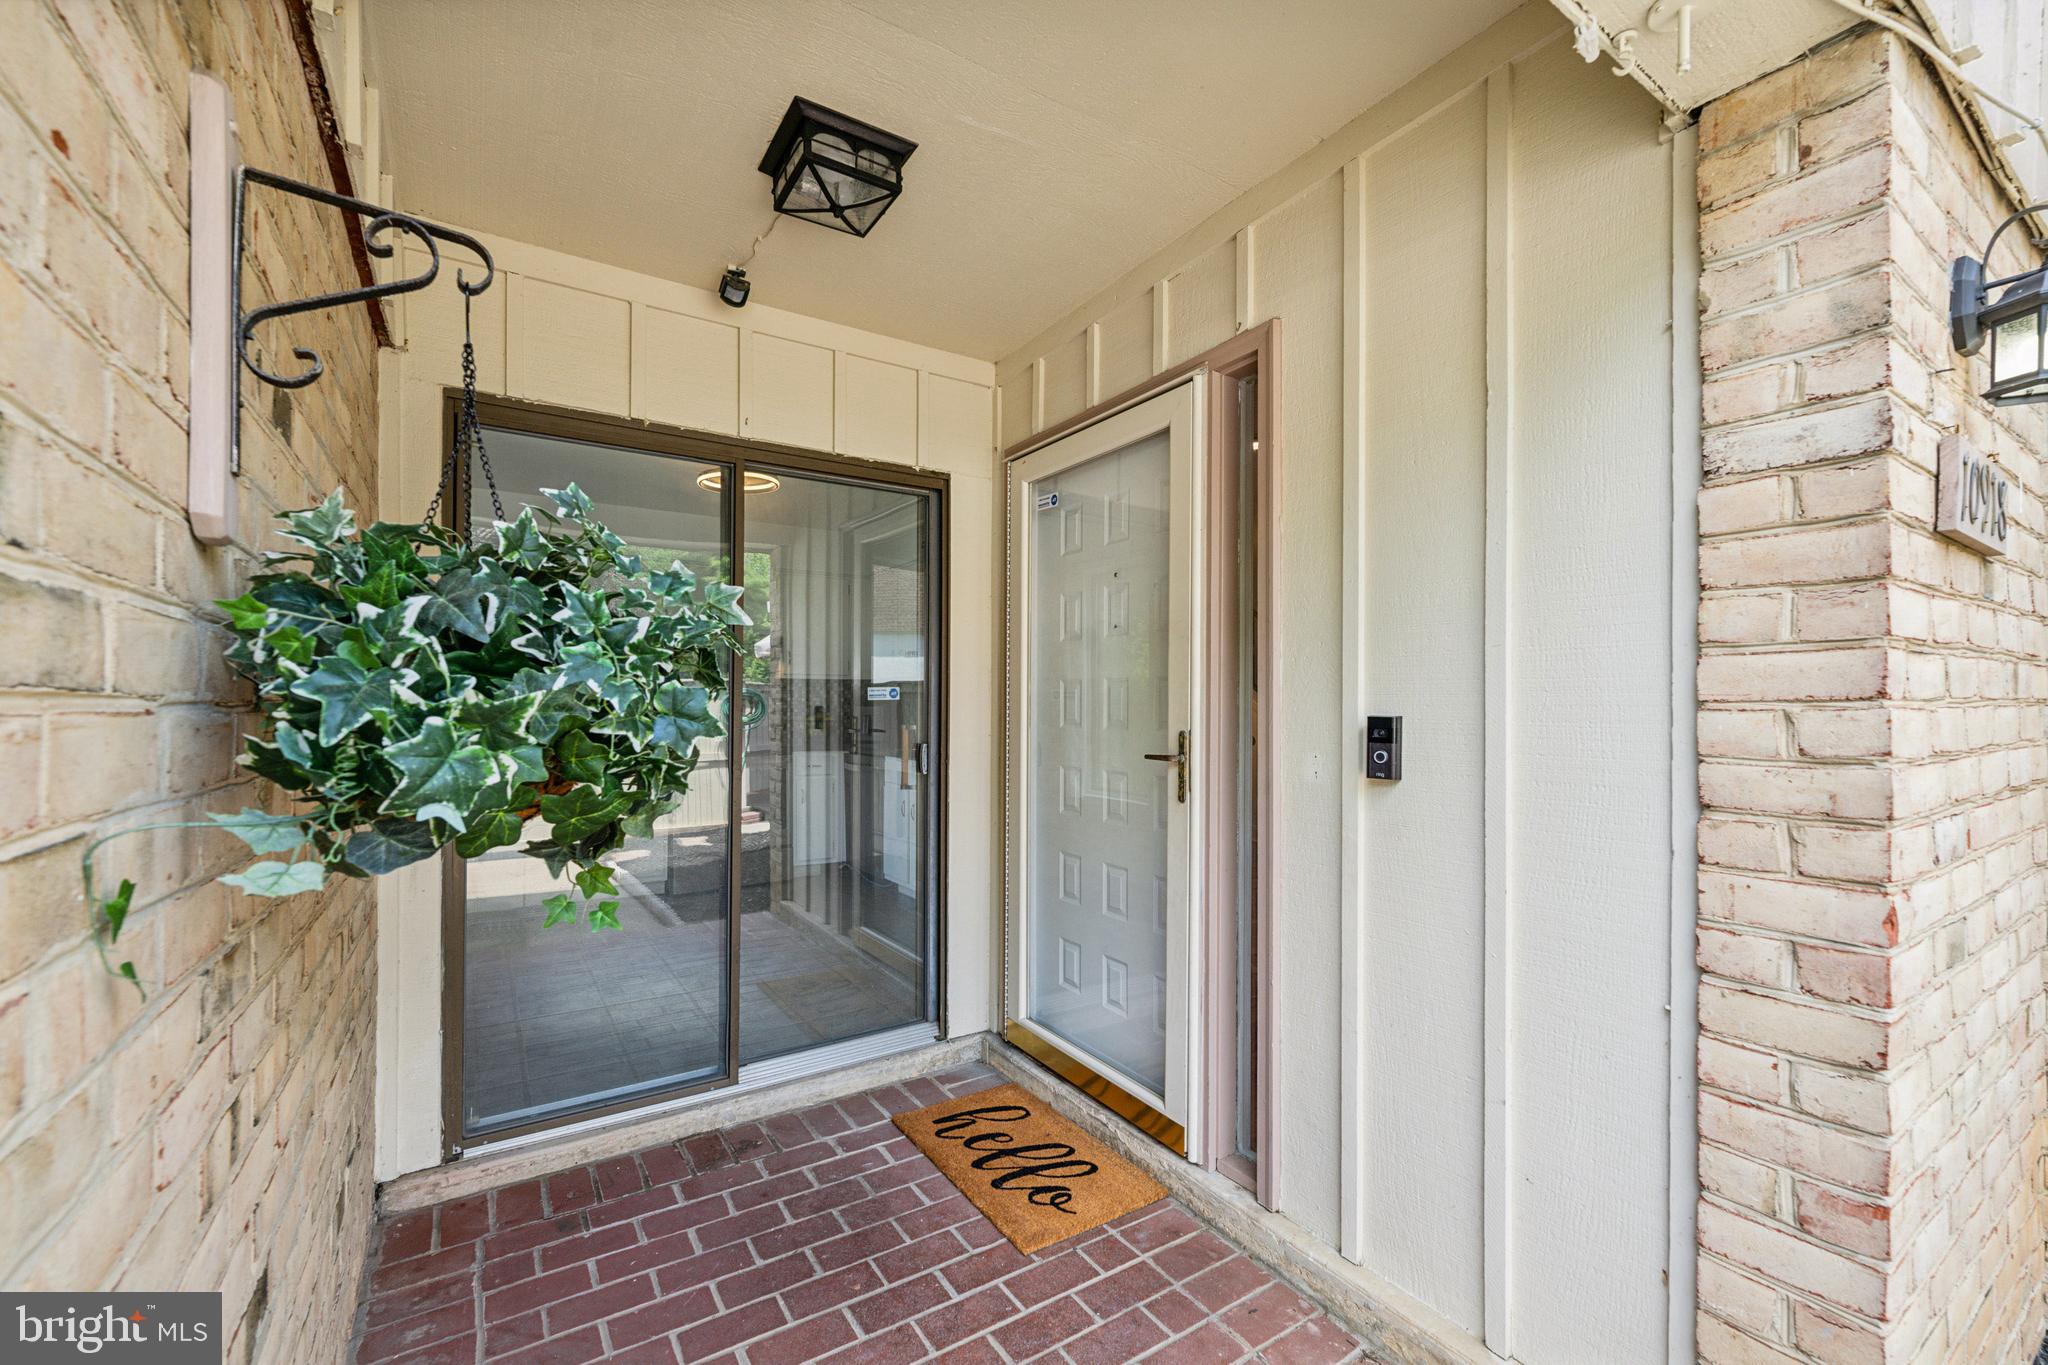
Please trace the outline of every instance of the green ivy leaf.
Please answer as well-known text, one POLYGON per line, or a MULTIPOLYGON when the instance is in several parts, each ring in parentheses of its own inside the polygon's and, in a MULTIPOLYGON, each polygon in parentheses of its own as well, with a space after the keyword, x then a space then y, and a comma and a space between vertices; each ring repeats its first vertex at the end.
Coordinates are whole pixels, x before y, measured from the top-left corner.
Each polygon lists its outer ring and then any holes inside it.
POLYGON ((614 868, 602 863, 594 863, 579 869, 572 879, 579 893, 586 899, 602 894, 617 895, 619 890, 613 882, 614 868))
POLYGON ((564 776, 579 782, 597 783, 602 780, 604 766, 609 758, 609 749, 593 740, 585 731, 572 731, 561 738, 556 747, 556 755, 564 776))
POLYGON ((592 641, 566 645, 561 649, 562 663, 559 686, 576 687, 601 683, 613 675, 614 665, 599 642, 592 641))
POLYGON ((403 628, 425 634, 450 631, 480 642, 489 640, 496 630, 499 599, 470 569, 457 569, 442 575, 434 591, 409 598, 404 602, 403 628))
POLYGON ((231 628, 239 632, 252 633, 262 630, 268 620, 269 608, 250 594, 246 593, 237 598, 216 600, 215 605, 221 608, 228 616, 231 628))
POLYGON ((722 583, 706 584, 703 592, 704 606, 715 617, 731 626, 746 626, 752 624, 752 618, 738 605, 745 590, 741 585, 722 583))
POLYGON ((563 591, 564 605, 551 615, 551 620, 564 626, 570 634, 580 637, 592 637, 610 619, 601 594, 583 592, 566 586, 563 591))
POLYGON ((588 926, 591 931, 606 930, 617 930, 622 928, 617 913, 618 900, 608 900, 591 904, 588 913, 588 926))
POLYGON ((548 781, 549 773, 544 750, 539 745, 521 745, 502 751, 498 756, 505 779, 514 784, 539 784, 548 781))
POLYGON ((626 837, 644 839, 653 837, 655 821, 672 811, 679 805, 679 799, 671 797, 642 803, 623 820, 623 831, 626 837))
POLYGON ((689 599, 695 593, 697 582, 696 576, 679 562, 667 569, 655 572, 649 578, 649 585, 654 593, 670 598, 689 599))
POLYGON ((384 755, 404 778, 379 809, 401 814, 438 801, 466 810, 474 809, 479 795, 498 775, 490 750, 464 741, 443 717, 429 717, 416 737, 385 748, 384 755))
POLYGON ((572 481, 566 488, 559 490, 542 488, 542 492, 551 500, 562 517, 573 520, 588 520, 592 515, 593 505, 589 497, 572 481))
POLYGON ((123 879, 114 894, 106 899, 100 908, 107 924, 107 942, 110 944, 117 940, 128 914, 135 889, 135 883, 129 879, 123 879))
POLYGON ((380 875, 423 860, 433 855, 440 845, 424 821, 409 819, 378 820, 368 829, 353 834, 346 843, 343 855, 347 861, 371 875, 380 875))
POLYGON ((399 606, 404 580, 397 564, 387 560, 375 568, 360 585, 342 587, 339 594, 352 605, 368 604, 383 610, 399 606))
POLYGON ((412 675, 384 667, 371 671, 351 659, 330 658, 311 674, 291 685, 292 694, 320 703, 319 742, 329 747, 337 743, 342 737, 374 718, 382 721, 390 716, 400 689, 411 680, 412 675))
POLYGON ((422 806, 414 813, 414 819, 419 822, 438 821, 449 826, 458 834, 467 831, 467 820, 464 812, 444 802, 436 802, 422 806))
POLYGON ((274 652, 280 657, 301 667, 310 664, 316 653, 316 642, 293 626, 284 626, 269 631, 260 638, 261 647, 274 652))
POLYGON ((319 890, 324 883, 326 869, 323 863, 316 861, 304 861, 287 864, 275 861, 259 861, 241 873, 225 875, 218 879, 221 883, 237 887, 252 895, 268 897, 283 897, 319 890))
POLYGON ((549 546, 536 521, 533 508, 523 508, 514 521, 498 525, 498 553, 506 561, 522 568, 536 568, 546 561, 549 546))
POLYGON ((523 832, 523 824, 515 813, 508 811, 496 811, 481 817, 472 824, 469 830, 454 842, 458 855, 467 858, 474 858, 494 848, 509 846, 518 842, 523 832))
POLYGON ((273 728, 273 740, 279 752, 292 763, 300 767, 308 767, 313 761, 312 751, 303 734, 289 723, 280 722, 273 728))
POLYGON ((301 622, 339 619, 347 613, 339 599, 304 574, 264 574, 253 577, 248 595, 268 607, 288 616, 302 618, 301 622))
POLYGON ((645 638, 652 622, 649 617, 642 615, 622 620, 614 620, 600 627, 599 636, 605 645, 616 653, 629 654, 633 646, 645 638))
POLYGON ((574 922, 576 913, 572 899, 568 894, 558 894, 546 898, 542 903, 547 912, 543 924, 543 928, 552 927, 559 923, 574 922))
POLYGON ((533 737, 530 726, 543 701, 540 694, 525 694, 488 700, 478 699, 462 703, 456 708, 456 720, 477 730, 479 741, 490 748, 504 750, 529 742, 533 737))
POLYGON ((207 818, 219 826, 233 833, 257 853, 287 852, 307 843, 308 837, 303 821, 299 817, 271 814, 251 807, 234 814, 209 812, 207 818))
POLYGON ((655 692, 654 703, 656 712, 652 730, 652 742, 672 749, 685 750, 692 748, 697 739, 724 734, 724 728, 711 708, 711 696, 706 688, 668 681, 655 692))
POLYGON ((301 792, 317 784, 320 775, 310 770, 310 764, 302 764, 287 757, 279 744, 251 736, 246 741, 245 752, 238 760, 239 765, 289 791, 301 792))
POLYGON ((623 792, 606 795, 595 787, 585 785, 573 788, 567 793, 543 797, 539 804, 541 817, 549 823, 554 841, 561 844, 577 844, 620 820, 633 803, 633 799, 623 792))
POLYGON ((353 515, 343 503, 341 490, 337 489, 315 508, 281 514, 281 518, 287 529, 282 533, 285 537, 318 550, 328 548, 353 531, 353 515))

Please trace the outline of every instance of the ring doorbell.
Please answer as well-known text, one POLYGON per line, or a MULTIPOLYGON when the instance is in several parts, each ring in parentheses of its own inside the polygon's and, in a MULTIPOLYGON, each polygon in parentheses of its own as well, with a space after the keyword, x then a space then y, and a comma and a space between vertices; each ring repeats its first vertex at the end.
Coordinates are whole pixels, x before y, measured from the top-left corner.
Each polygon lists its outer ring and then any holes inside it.
POLYGON ((1366 723, 1365 740, 1366 776, 1372 780, 1399 781, 1402 775, 1402 718, 1398 716, 1369 716, 1366 723))

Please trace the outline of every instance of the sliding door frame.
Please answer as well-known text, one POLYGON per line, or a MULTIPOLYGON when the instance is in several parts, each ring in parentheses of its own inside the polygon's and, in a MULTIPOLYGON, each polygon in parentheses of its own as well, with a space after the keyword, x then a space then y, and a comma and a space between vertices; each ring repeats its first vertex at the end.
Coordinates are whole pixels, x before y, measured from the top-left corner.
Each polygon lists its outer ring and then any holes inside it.
MULTIPOLYGON (((929 957, 922 998, 926 1015, 944 1037, 946 919, 949 663, 947 635, 951 501, 949 476, 943 472, 847 457, 500 396, 477 395, 475 408, 481 426, 716 465, 723 470, 731 581, 744 585, 746 544, 744 476, 751 468, 897 489, 923 496, 928 509, 927 658, 934 675, 925 724, 937 759, 926 773, 928 846, 921 852, 927 883, 929 957)), ((733 1087, 741 1074, 740 1004, 742 747, 734 736, 728 783, 727 839, 726 1068, 721 1075, 468 1136, 462 1119, 465 991, 466 863, 450 846, 442 851, 442 1161, 458 1160, 466 1149, 733 1087)), ((462 391, 443 389, 442 450, 451 450, 462 407, 462 391)), ((443 516, 451 523, 469 501, 468 470, 463 468, 443 516)), ((728 695, 739 695, 744 686, 743 661, 737 653, 729 664, 728 695)))

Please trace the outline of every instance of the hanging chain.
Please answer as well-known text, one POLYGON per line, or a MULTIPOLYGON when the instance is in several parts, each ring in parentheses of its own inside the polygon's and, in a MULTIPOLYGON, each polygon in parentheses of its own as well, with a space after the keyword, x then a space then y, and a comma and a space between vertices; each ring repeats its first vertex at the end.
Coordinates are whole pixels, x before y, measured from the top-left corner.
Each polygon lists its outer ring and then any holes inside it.
POLYGON ((477 373, 472 328, 472 298, 465 293, 465 336, 462 350, 463 396, 455 434, 436 491, 422 520, 432 523, 443 499, 452 486, 458 488, 461 501, 459 529, 465 540, 471 539, 470 492, 468 480, 463 477, 472 451, 482 471, 492 504, 494 520, 505 521, 503 505, 495 480, 476 410, 477 373))

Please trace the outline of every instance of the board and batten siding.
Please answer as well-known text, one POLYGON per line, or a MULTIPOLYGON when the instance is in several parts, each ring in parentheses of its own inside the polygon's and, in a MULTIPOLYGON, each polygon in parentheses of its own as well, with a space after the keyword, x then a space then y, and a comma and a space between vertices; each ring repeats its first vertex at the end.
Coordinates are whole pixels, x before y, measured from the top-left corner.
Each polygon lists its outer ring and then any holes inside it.
POLYGON ((1551 13, 1514 14, 997 366, 1001 439, 1006 446, 1273 316, 1282 320, 1279 646, 1286 664, 1273 747, 1279 809, 1269 851, 1283 871, 1277 930, 1279 1210, 1357 1263, 1361 1291, 1416 1323, 1532 1365, 1691 1358, 1690 1000, 1691 889, 1674 894, 1674 865, 1691 868, 1691 746, 1673 728, 1690 711, 1691 537, 1682 534, 1697 479, 1697 401, 1674 376, 1674 302, 1694 287, 1674 242, 1689 236, 1693 173, 1687 135, 1672 139, 1644 92, 1578 60, 1551 13), (1405 780, 1365 783, 1358 740, 1367 713, 1405 716, 1405 780))
MULTIPOLYGON (((950 796, 946 859, 945 1006, 949 1033, 960 1036, 990 1027, 994 996, 995 812, 997 555, 992 364, 754 303, 735 311, 710 292, 476 231, 495 258, 498 280, 473 303, 479 390, 519 399, 944 473, 949 476, 947 776, 950 796)), ((378 1124, 377 1177, 382 1180, 441 1161, 441 982, 438 863, 417 864, 380 881, 378 1124)), ((464 303, 450 280, 398 298, 391 317, 401 350, 381 353, 381 516, 416 519, 432 497, 443 458, 443 393, 459 383, 464 303)), ((442 270, 477 269, 465 252, 446 246, 442 270)), ((408 251, 403 267, 418 274, 425 256, 408 251)))

